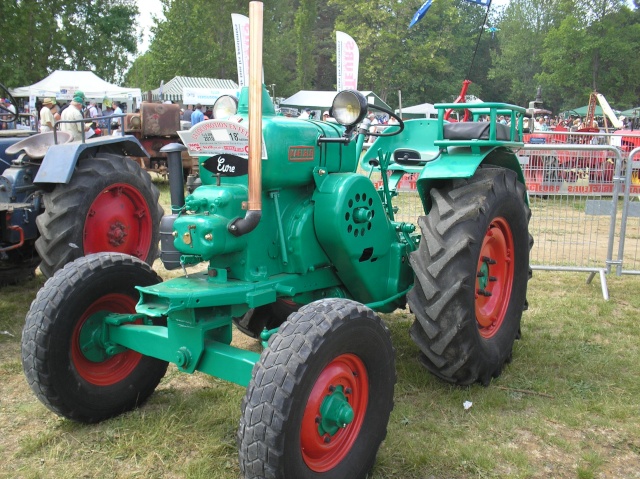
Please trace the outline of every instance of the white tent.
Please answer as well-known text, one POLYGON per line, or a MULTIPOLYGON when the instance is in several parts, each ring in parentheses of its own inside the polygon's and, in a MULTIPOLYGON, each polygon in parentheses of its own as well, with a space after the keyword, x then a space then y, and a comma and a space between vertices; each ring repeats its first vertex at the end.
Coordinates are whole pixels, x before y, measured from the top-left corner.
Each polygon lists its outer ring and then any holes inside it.
MULTIPOLYGON (((429 118, 433 117, 437 117, 438 112, 431 103, 425 103, 403 108, 402 109, 402 114, 410 118, 424 117, 429 118)), ((396 109, 395 113, 400 113, 400 109, 396 109)))
POLYGON ((94 99, 101 102, 105 97, 114 100, 124 101, 129 103, 133 100, 141 102, 141 90, 137 88, 126 88, 111 84, 100 78, 91 71, 68 71, 56 70, 44 79, 30 86, 19 87, 9 91, 15 97, 29 97, 34 96, 39 98, 54 97, 60 100, 71 100, 74 92, 79 90, 84 93, 87 100, 94 99))

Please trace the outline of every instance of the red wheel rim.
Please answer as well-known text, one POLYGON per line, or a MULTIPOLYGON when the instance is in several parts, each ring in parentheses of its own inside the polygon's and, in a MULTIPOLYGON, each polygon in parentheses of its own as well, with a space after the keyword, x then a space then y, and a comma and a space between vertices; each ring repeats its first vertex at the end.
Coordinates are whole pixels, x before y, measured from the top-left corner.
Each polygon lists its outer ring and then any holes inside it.
POLYGON ((353 354, 344 354, 335 358, 320 374, 312 390, 306 405, 301 426, 301 453, 306 464, 313 472, 322 473, 330 470, 335 467, 347 456, 359 435, 367 409, 369 392, 369 382, 366 368, 361 359, 353 354), (320 408, 325 398, 330 394, 331 388, 336 388, 341 385, 344 391, 350 391, 346 394, 349 403, 354 413, 353 421, 344 428, 339 429, 337 433, 332 436, 320 434, 316 420, 320 417, 320 408))
POLYGON ((491 338, 499 331, 507 312, 513 284, 514 270, 514 244, 512 232, 507 221, 502 217, 493 219, 484 238, 478 262, 476 283, 475 302, 475 312, 480 334, 485 338, 491 338))
POLYGON ((100 311, 108 311, 118 313, 135 313, 136 300, 126 295, 113 293, 102 297, 89 306, 74 328, 71 345, 71 359, 76 370, 83 379, 96 386, 109 386, 117 383, 126 378, 138 365, 142 357, 140 353, 133 351, 127 351, 113 356, 102 362, 95 362, 88 360, 82 352, 80 346, 80 332, 87 319, 92 315, 100 311))
POLYGON ((143 196, 137 189, 130 185, 122 183, 118 183, 105 188, 95 199, 89 208, 85 221, 83 232, 83 243, 84 255, 99 252, 116 252, 125 253, 146 260, 151 244, 153 231, 152 216, 148 206, 143 196))

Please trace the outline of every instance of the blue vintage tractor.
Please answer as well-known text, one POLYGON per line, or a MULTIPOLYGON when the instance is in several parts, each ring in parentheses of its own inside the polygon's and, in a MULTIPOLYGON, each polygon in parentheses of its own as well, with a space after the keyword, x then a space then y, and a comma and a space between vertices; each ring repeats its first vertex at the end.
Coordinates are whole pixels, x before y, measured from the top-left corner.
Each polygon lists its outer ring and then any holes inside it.
MULTIPOLYGON (((45 276, 49 277, 69 262, 83 255, 103 251, 119 252, 132 255, 151 264, 158 256, 159 226, 163 212, 158 202, 159 194, 150 177, 131 157, 144 157, 148 156, 136 138, 129 136, 101 136, 80 142, 70 142, 71 136, 63 131, 38 134, 34 131, 14 130, 1 130, 0 135, 0 254, 0 284, 17 281, 32 274, 38 265, 45 276)), ((16 121, 17 115, 4 107, 0 112, 0 119, 5 125, 16 121)), ((6 88, 1 84, 5 96, 18 106, 6 88)))

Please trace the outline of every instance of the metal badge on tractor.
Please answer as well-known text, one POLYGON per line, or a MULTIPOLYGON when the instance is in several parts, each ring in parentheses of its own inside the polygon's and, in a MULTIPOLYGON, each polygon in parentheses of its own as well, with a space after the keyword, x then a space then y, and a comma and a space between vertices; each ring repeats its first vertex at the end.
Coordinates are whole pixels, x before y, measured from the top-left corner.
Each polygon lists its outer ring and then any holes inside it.
MULTIPOLYGON (((391 414, 396 378, 394 352, 389 331, 378 314, 409 306, 416 319, 409 333, 422 350, 421 359, 428 371, 453 384, 489 383, 511 358, 513 342, 519 335, 529 273, 529 211, 523 178, 514 149, 520 148, 523 108, 499 103, 487 103, 492 122, 444 122, 446 109, 469 107, 465 104, 441 104, 439 119, 405 121, 388 111, 400 123, 381 132, 366 154, 362 154, 368 124, 362 122, 371 106, 356 90, 337 93, 331 112, 337 123, 278 117, 261 81, 262 3, 251 2, 251 83, 240 95, 237 109, 195 126, 182 137, 189 151, 198 151, 202 185, 184 200, 181 176, 170 171, 173 213, 163 219, 161 257, 167 269, 185 268, 186 275, 163 282, 144 262, 125 254, 103 253, 80 258, 57 273, 39 292, 28 315, 22 342, 23 367, 36 396, 55 413, 79 422, 95 423, 140 406, 153 392, 171 362, 185 373, 199 371, 246 386, 237 435, 241 473, 245 478, 364 478, 374 463, 391 414), (424 212, 414 223, 396 222, 393 202, 400 179, 414 173, 424 212), (233 326, 263 341, 262 354, 231 346, 233 326), (382 185, 377 189, 367 176, 356 173, 357 167, 382 172, 382 185), (497 115, 510 115, 511 127, 496 123, 497 115)), ((168 146, 170 168, 180 168, 180 145, 168 146)))

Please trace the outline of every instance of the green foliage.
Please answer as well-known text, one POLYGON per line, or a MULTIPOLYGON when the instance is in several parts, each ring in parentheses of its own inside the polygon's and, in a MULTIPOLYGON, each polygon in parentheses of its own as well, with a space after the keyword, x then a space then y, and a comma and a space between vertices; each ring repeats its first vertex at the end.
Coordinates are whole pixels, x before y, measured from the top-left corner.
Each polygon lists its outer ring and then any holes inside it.
POLYGON ((56 69, 77 70, 91 70, 107 81, 119 81, 130 64, 129 57, 137 53, 137 41, 134 23, 138 10, 134 0, 97 0, 90 2, 75 0, 52 0, 47 2, 35 0, 0 1, 0 27, 3 33, 0 37, 0 50, 2 57, 0 64, 0 79, 11 88, 37 82, 56 69))
MULTIPOLYGON (((274 85, 277 97, 288 97, 300 89, 333 90, 336 84, 335 53, 335 30, 351 34, 360 48, 359 89, 374 91, 392 106, 397 106, 397 90, 401 90, 404 104, 451 101, 457 97, 463 78, 473 80, 469 92, 487 101, 503 101, 526 106, 541 84, 546 107, 556 112, 588 103, 588 93, 595 89, 604 94, 614 107, 622 109, 637 106, 640 93, 640 12, 625 0, 512 0, 504 6, 487 9, 463 0, 438 0, 420 22, 409 30, 408 23, 423 0, 375 0, 369 1, 337 0, 267 0, 264 4, 264 60, 265 84, 274 85), (484 30, 486 25, 499 28, 494 37, 484 30)), ((23 0, 0 2, 0 26, 5 34, 0 37, 0 80, 12 87, 39 81, 54 69, 90 69, 109 81, 119 81, 136 50, 135 17, 137 10, 134 0, 96 0, 88 3, 77 0, 23 0)), ((246 0, 163 0, 163 20, 156 20, 149 50, 135 59, 125 78, 125 85, 150 90, 178 75, 237 79, 231 13, 249 14, 246 0)))

